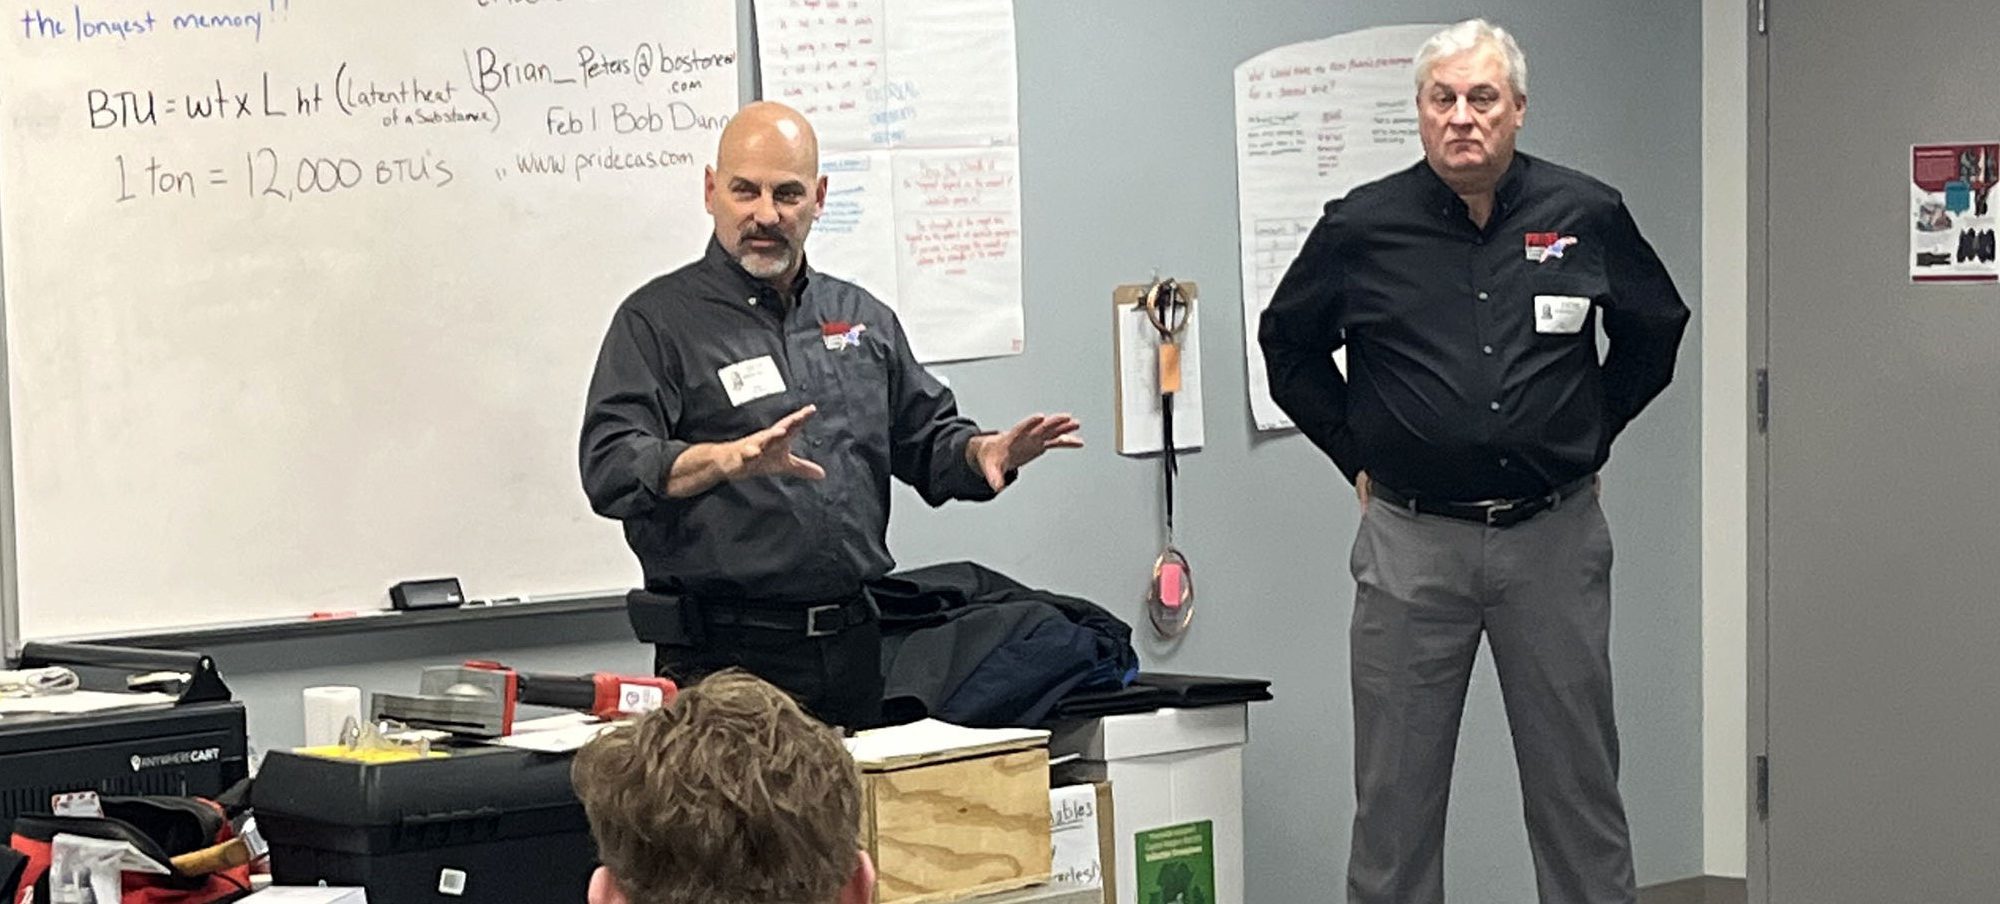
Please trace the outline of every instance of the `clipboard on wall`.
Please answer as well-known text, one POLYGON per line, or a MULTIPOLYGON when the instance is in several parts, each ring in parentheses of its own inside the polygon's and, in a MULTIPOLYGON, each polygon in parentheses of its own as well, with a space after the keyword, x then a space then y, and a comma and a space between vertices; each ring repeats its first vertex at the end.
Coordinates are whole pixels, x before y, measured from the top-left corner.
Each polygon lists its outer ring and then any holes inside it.
MULTIPOLYGON (((1159 334, 1148 319, 1143 304, 1149 285, 1119 285, 1112 293, 1117 450, 1120 455, 1135 456, 1158 454, 1163 450, 1158 364, 1159 358, 1159 334)), ((1181 452, 1199 449, 1204 443, 1201 379, 1199 284, 1181 281, 1180 286, 1187 295, 1190 309, 1185 330, 1181 338, 1182 387, 1175 395, 1175 448, 1181 452)))

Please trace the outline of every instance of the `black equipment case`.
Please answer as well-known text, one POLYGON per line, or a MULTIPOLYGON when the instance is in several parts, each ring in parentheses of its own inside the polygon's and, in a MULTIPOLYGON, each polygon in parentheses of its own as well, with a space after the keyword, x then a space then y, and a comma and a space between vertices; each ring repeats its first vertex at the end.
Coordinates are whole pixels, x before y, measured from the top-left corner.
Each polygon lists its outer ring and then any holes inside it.
POLYGON ((252 811, 270 848, 273 880, 280 885, 365 886, 370 904, 544 904, 583 901, 596 859, 584 812, 568 781, 572 756, 469 744, 444 748, 447 758, 369 764, 282 751, 268 753, 252 786, 252 811))

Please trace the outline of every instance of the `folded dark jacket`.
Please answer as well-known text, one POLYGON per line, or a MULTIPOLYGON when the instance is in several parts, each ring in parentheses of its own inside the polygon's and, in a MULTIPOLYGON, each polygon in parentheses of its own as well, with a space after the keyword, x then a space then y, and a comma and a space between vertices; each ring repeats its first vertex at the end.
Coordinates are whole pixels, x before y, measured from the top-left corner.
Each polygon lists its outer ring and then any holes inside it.
POLYGON ((1132 684, 1122 689, 1075 692, 1063 698, 1053 710, 1051 719, 1071 719, 1144 712, 1162 708, 1186 708, 1272 700, 1269 680, 1186 675, 1169 673, 1142 672, 1132 684))
POLYGON ((1061 698, 1080 690, 1106 690, 1122 687, 1137 671, 1138 659, 1130 644, 1130 627, 1101 607, 1082 599, 1027 587, 1002 574, 970 562, 956 562, 899 572, 869 585, 882 617, 885 719, 895 722, 931 717, 971 726, 1037 725, 1046 718, 1061 698))

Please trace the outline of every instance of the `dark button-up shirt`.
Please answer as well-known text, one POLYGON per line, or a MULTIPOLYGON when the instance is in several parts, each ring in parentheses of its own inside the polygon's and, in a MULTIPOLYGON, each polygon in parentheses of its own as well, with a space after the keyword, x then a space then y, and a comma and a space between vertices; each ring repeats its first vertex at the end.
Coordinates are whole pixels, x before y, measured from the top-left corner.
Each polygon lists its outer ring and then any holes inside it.
POLYGON ((1424 161, 1331 202, 1277 288, 1258 332, 1274 400, 1351 481, 1364 469, 1374 481, 1411 496, 1448 501, 1476 501, 1537 495, 1595 472, 1606 461, 1612 440, 1670 381, 1689 310, 1615 189, 1574 171, 1518 153, 1496 190, 1495 207, 1484 230, 1470 220, 1466 206, 1424 161), (1344 380, 1329 356, 1345 346, 1348 374, 1344 380), (1596 336, 1599 317, 1610 344, 1600 364, 1596 336))
POLYGON ((765 282, 749 275, 712 239, 704 258, 646 284, 624 302, 612 319, 590 386, 580 448, 582 480, 595 512, 622 521, 627 541, 640 560, 649 590, 769 601, 812 601, 846 596, 894 568, 886 543, 891 475, 910 484, 931 504, 993 496, 983 477, 965 462, 965 446, 979 428, 958 414, 953 394, 917 363, 893 311, 862 288, 807 268, 790 303, 765 282), (825 468, 826 480, 767 475, 723 483, 690 498, 668 498, 665 483, 676 458, 692 444, 735 441, 808 404, 818 405, 792 452, 825 468), (738 365, 767 357, 782 383, 728 384, 738 365))

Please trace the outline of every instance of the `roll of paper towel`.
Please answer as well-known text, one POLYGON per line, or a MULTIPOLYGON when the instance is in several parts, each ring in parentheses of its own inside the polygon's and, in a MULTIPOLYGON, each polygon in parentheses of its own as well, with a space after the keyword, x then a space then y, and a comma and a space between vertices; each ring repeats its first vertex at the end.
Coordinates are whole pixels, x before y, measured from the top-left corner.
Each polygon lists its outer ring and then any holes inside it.
POLYGON ((305 746, 324 746, 338 743, 344 726, 350 717, 358 725, 362 719, 361 692, 357 686, 319 686, 306 688, 303 693, 305 746))

